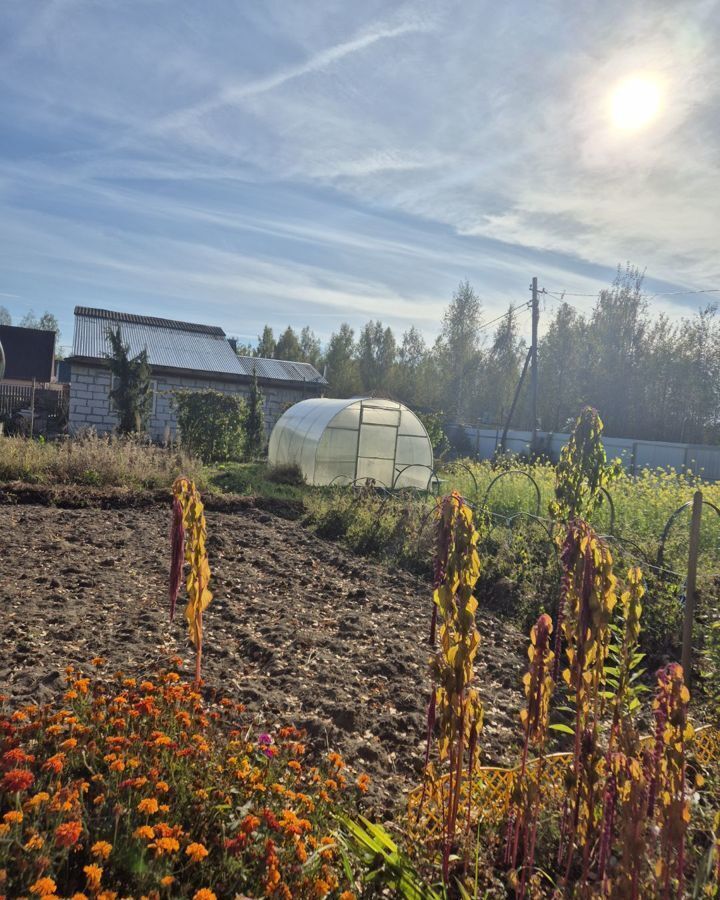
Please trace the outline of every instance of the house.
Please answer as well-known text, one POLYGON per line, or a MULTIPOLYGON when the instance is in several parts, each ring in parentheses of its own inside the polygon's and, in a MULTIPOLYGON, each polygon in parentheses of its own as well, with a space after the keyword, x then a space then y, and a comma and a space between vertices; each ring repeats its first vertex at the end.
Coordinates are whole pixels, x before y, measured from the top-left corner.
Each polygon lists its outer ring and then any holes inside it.
POLYGON ((265 401, 265 419, 268 432, 285 409, 297 401, 321 395, 327 384, 326 380, 311 364, 238 356, 224 331, 219 327, 78 306, 74 310, 75 320, 72 354, 68 359, 70 387, 69 428, 72 433, 91 426, 101 432, 111 431, 118 421, 110 403, 111 377, 107 357, 109 351, 108 330, 120 328, 122 341, 129 346, 132 357, 146 349, 150 366, 153 397, 147 431, 154 440, 162 440, 175 435, 178 425, 171 397, 177 391, 211 389, 227 393, 248 395, 254 370, 265 401))
POLYGON ((4 354, 5 366, 4 376, 0 373, 0 377, 7 381, 44 384, 54 380, 55 332, 46 330, 5 325, 0 325, 0 359, 4 354))

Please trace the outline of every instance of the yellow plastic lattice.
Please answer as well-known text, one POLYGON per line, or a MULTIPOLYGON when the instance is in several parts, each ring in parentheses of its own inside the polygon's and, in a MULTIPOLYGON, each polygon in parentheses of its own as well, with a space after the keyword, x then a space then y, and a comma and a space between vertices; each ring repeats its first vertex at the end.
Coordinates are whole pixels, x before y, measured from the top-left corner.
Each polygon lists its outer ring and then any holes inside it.
MULTIPOLYGON (((517 766, 512 768, 479 767, 471 783, 465 778, 461 792, 461 808, 466 808, 468 785, 472 793, 471 818, 473 822, 480 821, 491 824, 501 824, 507 817, 514 787, 521 767, 517 766)), ((411 792, 408 803, 408 818, 410 829, 431 840, 435 837, 440 837, 443 805, 443 791, 447 788, 447 774, 433 784, 420 785, 411 792)), ((573 757, 571 753, 555 753, 529 762, 527 768, 528 777, 541 780, 543 795, 548 803, 560 802, 564 794, 564 779, 573 757)), ((710 726, 704 726, 696 730, 693 749, 696 760, 703 765, 720 760, 720 730, 710 726)), ((642 742, 651 744, 654 740, 652 736, 645 736, 642 742)))

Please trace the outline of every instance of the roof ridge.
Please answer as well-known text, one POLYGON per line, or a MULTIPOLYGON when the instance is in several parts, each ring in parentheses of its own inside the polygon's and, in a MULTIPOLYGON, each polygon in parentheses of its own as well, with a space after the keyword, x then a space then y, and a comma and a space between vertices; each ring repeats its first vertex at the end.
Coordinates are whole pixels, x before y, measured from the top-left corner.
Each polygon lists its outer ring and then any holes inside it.
POLYGON ((112 321, 143 325, 152 327, 169 328, 188 332, 209 334, 224 338, 226 337, 224 330, 218 326, 207 325, 163 318, 127 313, 98 308, 87 307, 77 305, 74 310, 74 316, 79 317, 101 319, 112 321))

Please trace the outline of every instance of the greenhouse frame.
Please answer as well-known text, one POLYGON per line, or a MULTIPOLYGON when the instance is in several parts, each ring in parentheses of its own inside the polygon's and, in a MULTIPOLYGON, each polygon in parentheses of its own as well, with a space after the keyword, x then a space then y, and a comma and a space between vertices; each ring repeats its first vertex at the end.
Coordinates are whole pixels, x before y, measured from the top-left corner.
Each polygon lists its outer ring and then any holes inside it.
POLYGON ((271 466, 297 464, 308 484, 319 485, 358 483, 369 479, 386 488, 406 488, 427 489, 434 476, 432 446, 426 430, 420 419, 409 409, 399 402, 369 397, 356 397, 348 399, 315 398, 302 401, 290 407, 277 422, 270 437, 268 455, 271 466))

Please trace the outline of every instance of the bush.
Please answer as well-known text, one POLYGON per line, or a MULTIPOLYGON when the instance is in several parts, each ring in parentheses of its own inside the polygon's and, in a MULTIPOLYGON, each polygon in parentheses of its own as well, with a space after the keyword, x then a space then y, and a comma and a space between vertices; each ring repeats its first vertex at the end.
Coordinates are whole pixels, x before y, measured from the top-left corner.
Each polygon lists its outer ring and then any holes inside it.
POLYGON ((331 752, 323 771, 308 763, 302 734, 293 727, 279 728, 271 734, 259 733, 253 720, 242 718, 243 707, 226 698, 211 708, 204 705, 200 695, 174 671, 162 671, 144 678, 89 679, 68 667, 68 690, 58 704, 0 711, 0 868, 7 878, 1 889, 9 896, 71 896, 78 891, 90 896, 139 896, 208 899, 217 897, 272 895, 279 898, 336 896, 349 884, 332 831, 337 812, 367 787, 365 776, 350 784, 343 759, 331 752))
POLYGON ((182 444, 190 453, 197 456, 206 463, 242 459, 245 451, 245 428, 247 408, 242 397, 212 390, 176 392, 173 396, 173 403, 178 415, 178 427, 182 444))
POLYGON ((305 478, 298 464, 293 463, 275 466, 268 469, 266 477, 268 481, 295 486, 300 486, 305 484, 305 478))

